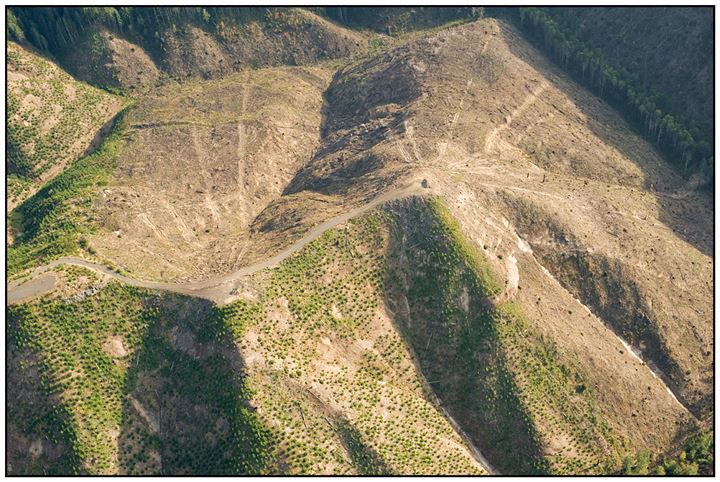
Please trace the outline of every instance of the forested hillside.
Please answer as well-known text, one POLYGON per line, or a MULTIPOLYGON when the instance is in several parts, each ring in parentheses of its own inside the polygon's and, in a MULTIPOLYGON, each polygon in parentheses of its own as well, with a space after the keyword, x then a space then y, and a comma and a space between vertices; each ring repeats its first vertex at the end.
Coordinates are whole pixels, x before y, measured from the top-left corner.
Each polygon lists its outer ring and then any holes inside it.
POLYGON ((343 28, 308 10, 294 8, 166 7, 67 7, 16 8, 9 10, 8 34, 11 40, 29 44, 55 59, 74 76, 100 87, 133 95, 140 94, 165 83, 225 77, 243 69, 282 65, 306 65, 320 61, 349 56, 367 43, 367 35, 343 28))
POLYGON ((617 7, 609 8, 574 8, 551 9, 552 14, 575 30, 580 38, 594 48, 598 48, 609 61, 634 73, 645 88, 658 91, 660 108, 677 117, 686 118, 696 125, 705 141, 712 142, 714 113, 712 100, 714 87, 713 14, 711 7, 697 8, 676 8, 670 7, 648 8, 617 7))
MULTIPOLYGON (((676 91, 691 78, 690 85, 698 78, 691 73, 712 70, 712 60, 704 47, 698 54, 688 43, 678 49, 677 56, 655 54, 654 58, 661 57, 669 61, 691 52, 696 53, 697 62, 689 69, 680 69, 674 76, 664 75, 664 81, 651 81, 640 73, 647 69, 623 58, 636 58, 636 42, 627 42, 625 50, 614 45, 613 49, 596 47, 592 41, 580 36, 572 15, 554 8, 522 7, 518 9, 507 9, 509 14, 526 34, 538 44, 559 64, 583 84, 623 113, 653 143, 663 152, 671 163, 685 175, 700 174, 704 176, 704 182, 711 183, 714 176, 714 164, 712 134, 712 118, 708 122, 707 111, 700 129, 695 110, 688 104, 703 103, 710 105, 706 100, 711 97, 711 89, 699 87, 704 93, 683 107, 681 100, 676 98, 676 91), (658 92, 655 88, 663 88, 663 93, 658 92)), ((626 25, 645 24, 629 18, 626 22, 608 26, 603 31, 603 35, 625 35, 626 25)), ((666 10, 666 16, 672 16, 676 10, 666 10)), ((585 9, 580 9, 586 15, 590 15, 585 9)), ((611 9, 601 9, 607 14, 611 9)), ((664 70, 658 65, 658 70, 664 70)))

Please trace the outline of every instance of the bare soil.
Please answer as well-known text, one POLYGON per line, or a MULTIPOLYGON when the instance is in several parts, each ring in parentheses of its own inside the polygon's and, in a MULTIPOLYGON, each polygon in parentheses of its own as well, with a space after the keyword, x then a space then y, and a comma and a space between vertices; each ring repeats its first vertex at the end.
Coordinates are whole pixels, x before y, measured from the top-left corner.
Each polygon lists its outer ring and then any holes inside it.
MULTIPOLYGON (((132 130, 113 182, 94 201, 103 225, 91 242, 101 258, 111 260, 150 287, 197 292, 223 287, 219 301, 233 300, 234 283, 289 256, 323 232, 389 200, 425 192, 442 196, 465 235, 483 254, 505 285, 500 301, 514 300, 538 332, 556 346, 558 359, 590 379, 602 415, 631 447, 666 452, 691 422, 710 413, 713 390, 713 208, 704 194, 695 192, 612 108, 572 82, 504 22, 488 19, 413 38, 381 55, 359 59, 335 73, 323 67, 258 69, 210 82, 186 84, 154 91, 128 116, 132 130), (430 188, 418 188, 422 179, 430 188)), ((316 345, 315 370, 332 370, 334 365, 352 368, 353 356, 369 349, 373 335, 352 346, 334 340, 316 345)), ((271 360, 262 350, 260 333, 247 337, 248 363, 262 373, 271 360)), ((475 442, 483 437, 471 414, 454 418, 475 442)), ((557 453, 565 444, 563 438, 543 438, 545 453, 557 453)), ((377 329, 390 330, 389 319, 379 318, 377 329)), ((325 387, 313 386, 314 393, 323 401, 325 387)))

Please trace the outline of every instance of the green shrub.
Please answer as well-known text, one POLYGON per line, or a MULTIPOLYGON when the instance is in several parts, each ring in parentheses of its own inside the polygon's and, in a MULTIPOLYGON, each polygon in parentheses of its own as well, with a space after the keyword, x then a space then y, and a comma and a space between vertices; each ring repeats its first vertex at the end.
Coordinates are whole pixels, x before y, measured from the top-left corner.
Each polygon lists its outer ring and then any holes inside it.
POLYGON ((65 255, 76 254, 82 248, 80 241, 85 235, 93 233, 95 228, 90 216, 92 198, 100 187, 106 183, 114 167, 117 154, 123 142, 122 116, 119 114, 115 130, 95 153, 74 163, 65 171, 46 184, 42 189, 26 200, 14 210, 13 228, 21 233, 9 249, 7 271, 9 276, 30 268, 44 264, 51 260, 65 255))

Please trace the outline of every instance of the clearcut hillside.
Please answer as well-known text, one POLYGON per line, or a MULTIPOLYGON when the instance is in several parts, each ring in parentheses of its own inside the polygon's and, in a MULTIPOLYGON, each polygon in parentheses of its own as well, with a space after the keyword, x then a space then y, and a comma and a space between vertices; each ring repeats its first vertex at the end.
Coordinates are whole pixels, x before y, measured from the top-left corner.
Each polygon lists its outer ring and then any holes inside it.
POLYGON ((9 211, 65 168, 71 162, 86 155, 98 146, 104 134, 110 129, 114 117, 123 106, 124 100, 74 79, 50 60, 11 41, 7 49, 8 89, 7 107, 8 133, 7 157, 8 205, 9 211))
MULTIPOLYGON (((290 46, 321 45, 292 19, 303 18, 339 38, 365 40, 346 50, 304 60, 281 58, 210 72, 183 42, 175 64, 140 42, 137 11, 120 11, 111 37, 143 46, 159 73, 156 81, 120 90, 132 101, 94 152, 72 163, 9 213, 14 236, 8 247, 8 474, 240 475, 245 474, 410 475, 530 475, 709 474, 714 471, 713 206, 707 193, 686 177, 621 114, 552 61, 509 20, 447 14, 451 23, 419 24, 389 36, 338 24, 334 13, 293 9, 262 10, 211 10, 204 31, 225 52, 270 52, 280 39, 290 46), (266 35, 218 40, 219 18, 246 19, 223 28, 266 35)), ((201 10, 152 9, 182 26, 164 39, 188 35, 205 20, 201 10)), ((407 11, 381 12, 387 21, 410 22, 407 11)), ((108 27, 102 11, 90 30, 108 27)), ((27 29, 30 13, 17 18, 27 29)))

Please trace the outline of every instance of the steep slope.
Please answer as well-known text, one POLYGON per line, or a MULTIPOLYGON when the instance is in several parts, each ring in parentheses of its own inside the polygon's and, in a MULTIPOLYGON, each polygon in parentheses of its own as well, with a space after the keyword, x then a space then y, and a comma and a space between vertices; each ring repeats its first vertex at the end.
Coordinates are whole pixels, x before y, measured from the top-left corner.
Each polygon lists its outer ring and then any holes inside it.
MULTIPOLYGON (((592 43, 583 40, 574 25, 575 19, 557 13, 557 9, 522 7, 518 9, 509 8, 502 10, 527 36, 577 81, 608 102, 622 113, 632 126, 665 155, 669 162, 695 185, 709 185, 711 191, 714 168, 711 129, 701 132, 692 117, 694 112, 679 111, 671 106, 665 97, 639 78, 637 70, 628 70, 623 63, 609 60, 600 49, 593 47, 592 43)), ((706 16, 710 11, 704 10, 706 16)))
POLYGON ((13 11, 24 36, 37 48, 47 50, 60 60, 61 64, 76 77, 96 85, 116 88, 129 93, 144 92, 170 79, 179 80, 219 78, 249 68, 285 65, 304 65, 347 56, 366 45, 368 36, 339 26, 304 9, 287 8, 163 7, 96 8, 78 7, 52 8, 33 8, 13 7, 13 11))
POLYGON ((645 85, 661 93, 663 97, 662 101, 673 114, 692 119, 702 131, 705 138, 711 139, 713 134, 713 103, 708 100, 713 98, 713 13, 711 8, 666 7, 662 8, 627 8, 621 7, 595 8, 558 8, 557 13, 564 17, 572 20, 580 36, 612 61, 638 75, 645 85))
MULTIPOLYGON (((631 362, 649 378, 663 377, 679 399, 699 415, 711 410, 712 386, 712 308, 711 207, 702 195, 684 189, 682 179, 608 107, 567 80, 505 24, 486 21, 445 31, 342 70, 328 90, 329 112, 340 111, 327 117, 325 146, 291 184, 291 193, 314 189, 324 194, 352 194, 351 200, 391 183, 405 172, 427 177, 464 223, 477 222, 474 238, 504 257, 517 256, 516 231, 527 237, 528 249, 538 249, 543 270, 530 255, 518 257, 519 271, 530 270, 531 290, 521 290, 528 307, 547 301, 556 308, 534 308, 538 320, 552 316, 553 322, 541 324, 561 344, 595 374, 608 362, 588 355, 588 343, 598 346, 599 340, 582 341, 588 332, 601 333, 622 357, 616 359, 619 368, 631 362), (554 274, 561 282, 560 292, 566 289, 590 306, 598 318, 583 316, 584 308, 567 295, 532 296, 534 289, 546 292, 547 276, 554 274), (563 226, 578 233, 572 236, 558 228, 549 239, 535 233, 545 217, 567 219, 563 226), (479 205, 497 211, 484 223, 466 210, 479 205), (569 278, 565 258, 591 260, 589 269, 576 268, 569 278), (580 283, 583 278, 608 276, 609 284, 580 283), (518 199, 530 205, 549 206, 529 216, 518 199), (634 347, 643 362, 617 340, 616 334, 634 347), (608 259, 615 269, 598 269, 598 261, 608 259), (392 79, 396 96, 383 87, 392 79), (496 227, 509 224, 491 239, 496 227), (344 106, 364 106, 354 113, 344 106), (618 297, 627 299, 623 305, 613 304, 618 297), (551 249, 555 254, 551 261, 544 256, 551 249), (644 363, 654 364, 654 375, 644 363), (695 211, 691 220, 682 216, 695 211)), ((631 422, 647 444, 672 442, 661 434, 672 433, 672 417, 667 431, 656 432, 657 422, 642 418, 648 398, 637 392, 631 422)), ((616 412, 616 420, 625 425, 626 412, 616 412)), ((608 406, 629 403, 607 399, 608 406)), ((616 385, 612 375, 601 382, 616 385)), ((620 392, 608 386, 602 394, 620 392)), ((680 409, 672 397, 666 403, 680 409)))
POLYGON ((8 212, 39 188, 45 182, 59 173, 72 161, 95 148, 124 102, 120 98, 76 81, 51 61, 13 42, 9 42, 7 51, 8 95, 8 144, 7 148, 8 212))
MULTIPOLYGON (((58 452, 53 444, 70 444, 74 457, 72 469, 57 468, 60 473, 111 474, 260 473, 264 471, 272 442, 268 433, 250 410, 237 355, 220 330, 225 329, 207 302, 160 296, 110 283, 90 272, 75 268, 62 271, 65 287, 56 297, 10 312, 10 330, 16 345, 34 356, 42 382, 41 387, 55 399, 55 410, 48 415, 63 413, 70 428, 62 430, 60 440, 50 439, 39 425, 22 412, 11 421, 11 433, 20 433, 10 473, 41 473, 49 467, 26 463, 48 452, 58 452), (201 356, 195 351, 203 348, 201 356)), ((22 378, 26 372, 21 361, 18 377, 22 378)))
MULTIPOLYGON (((32 424, 31 413, 15 412, 10 430, 18 444, 11 459, 12 473, 37 473, 50 468, 62 473, 120 474, 327 474, 440 473, 479 474, 485 471, 442 415, 424 395, 411 358, 381 306, 381 293, 362 290, 369 277, 382 282, 381 272, 356 269, 362 261, 346 257, 340 266, 330 263, 339 232, 326 237, 246 290, 244 300, 218 310, 205 301, 128 288, 79 267, 57 271, 62 283, 52 297, 13 309, 10 316, 13 345, 24 351, 12 374, 21 379, 34 369, 42 373, 42 386, 55 399, 55 413, 64 414, 69 424, 59 440, 45 438, 43 425, 32 424), (69 444, 74 466, 52 466, 39 456, 57 453, 60 443, 69 444), (333 289, 313 276, 318 269, 345 280, 342 290, 333 289), (334 308, 316 311, 307 303, 322 293, 334 298, 334 308), (299 277, 312 282, 305 285, 316 294, 303 295, 291 280, 299 277), (362 294, 352 301, 352 292, 362 294)), ((371 247, 380 240, 367 238, 377 224, 370 218, 351 231, 353 245, 371 247)), ((13 400, 28 397, 21 385, 10 388, 13 400)))
MULTIPOLYGON (((88 245, 86 236, 96 230, 97 226, 92 210, 92 200, 106 183, 115 165, 115 160, 118 150, 123 143, 122 130, 117 125, 110 135, 106 138, 98 149, 90 155, 75 162, 12 211, 7 227, 16 235, 7 251, 7 273, 8 279, 29 268, 37 266, 66 254, 74 254, 84 252, 90 256, 95 251, 88 245)), ((120 114, 117 124, 123 126, 120 114)))
MULTIPOLYGON (((447 191, 437 186, 450 200, 458 196, 458 184, 467 184, 475 200, 460 200, 459 206, 486 205, 494 199, 521 198, 531 205, 548 206, 536 215, 525 216, 526 211, 515 203, 494 214, 515 222, 518 233, 532 234, 543 218, 568 216, 566 225, 577 235, 553 233, 562 242, 553 249, 558 255, 569 256, 568 239, 579 240, 572 254, 592 251, 594 259, 607 258, 621 267, 605 274, 629 292, 639 291, 646 305, 624 312, 597 310, 609 325, 639 347, 648 348, 647 359, 668 370, 665 374, 674 390, 699 414, 711 395, 711 313, 712 233, 707 221, 712 218, 712 208, 702 195, 684 189, 682 179, 608 107, 568 81, 505 24, 488 20, 442 32, 343 71, 329 89, 329 100, 335 89, 358 92, 352 100, 365 106, 365 112, 355 117, 365 131, 375 126, 380 136, 349 137, 347 144, 327 142, 331 147, 341 146, 340 162, 331 163, 317 156, 290 185, 329 192, 342 191, 346 185, 370 190, 403 172, 420 168, 448 182, 447 191), (382 82, 390 78, 402 79, 404 86, 393 99, 383 98, 382 82), (359 180, 342 176, 347 166, 366 165, 369 158, 376 162, 359 180), (407 107, 384 118, 389 125, 368 117, 370 113, 393 107, 393 103, 407 107), (372 139, 373 145, 355 150, 354 144, 372 139), (331 185, 319 188, 316 179, 333 181, 331 185), (657 276, 654 272, 673 272, 673 277, 657 276), (676 284, 685 279, 681 298, 676 284), (693 211, 697 213, 689 220, 682 215, 693 211), (624 319, 635 319, 630 329, 624 319), (669 358, 662 352, 675 351, 669 358), (681 314, 675 310, 687 307, 681 314)), ((565 286, 588 303, 599 295, 580 287, 565 279, 565 286)), ((562 280, 559 262, 546 267, 562 280)))
MULTIPOLYGON (((216 81, 169 86, 144 99, 128 115, 125 132, 104 172, 111 181, 103 193, 99 183, 83 192, 83 225, 96 230, 84 239, 85 256, 119 265, 131 278, 196 279, 193 283, 155 286, 230 304, 220 312, 220 338, 236 345, 243 370, 225 361, 251 388, 259 426, 274 434, 269 464, 247 470, 299 473, 468 473, 488 469, 502 473, 613 473, 621 470, 623 457, 648 450, 654 458, 675 454, 690 430, 711 424, 713 388, 712 305, 712 205, 689 185, 608 106, 569 80, 504 21, 488 19, 419 36, 355 60, 332 75, 322 67, 262 69, 216 81), (277 165, 275 172, 246 167, 277 165), (437 198, 405 199, 420 192, 437 198), (366 211, 393 199, 379 212, 366 211), (302 128, 288 129, 288 117, 302 128)), ((149 443, 134 458, 179 460, 185 446, 168 431, 168 454, 149 443)), ((180 301, 173 298, 158 330, 172 332, 180 301)), ((151 413, 161 408, 142 383, 134 396, 151 413)), ((93 470, 121 470, 111 450, 108 465, 93 470)), ((43 300, 30 310, 41 319, 47 316, 43 300)), ((194 347, 196 356, 216 349, 215 344, 194 347)), ((182 310, 203 319, 209 311, 182 310)), ((42 262, 18 263, 15 272, 42 262)), ((178 413, 173 426, 188 423, 178 413)), ((194 472, 202 465, 171 470, 194 472)))
POLYGON ((370 29, 390 35, 398 35, 411 31, 437 27, 449 22, 466 21, 480 17, 483 13, 483 7, 402 7, 395 6, 389 7, 353 7, 337 6, 335 7, 319 7, 315 10, 320 10, 327 16, 338 22, 355 28, 370 29))
MULTIPOLYGON (((638 349, 648 348, 647 360, 657 365, 677 395, 699 414, 711 394, 710 297, 712 235, 707 224, 712 209, 701 196, 683 190, 683 180, 608 107, 569 81, 505 23, 486 20, 432 34, 340 70, 328 88, 321 127, 321 81, 296 82, 297 98, 309 102, 295 112, 308 119, 305 130, 284 132, 277 115, 262 115, 255 125, 259 132, 267 128, 280 152, 293 152, 288 165, 269 186, 261 170, 242 178, 248 164, 265 159, 262 144, 246 137, 244 123, 234 124, 243 111, 243 81, 237 78, 214 84, 208 92, 237 99, 213 110, 192 100, 193 86, 182 87, 159 98, 174 98, 205 116, 210 126, 183 126, 184 119, 161 101, 149 101, 147 114, 138 106, 136 127, 120 158, 114 184, 97 201, 101 230, 90 242, 94 251, 142 277, 206 276, 209 272, 227 271, 273 255, 319 221, 364 203, 381 193, 428 175, 449 182, 438 191, 456 197, 458 184, 465 183, 479 202, 499 206, 496 215, 515 222, 518 232, 536 235, 528 225, 537 222, 559 227, 551 235, 578 240, 580 252, 591 250, 595 261, 608 259, 616 268, 605 271, 611 285, 642 297, 645 304, 619 311, 603 305, 606 296, 572 284, 571 275, 556 261, 546 267, 580 299, 596 306, 596 313, 638 349), (146 163, 148 153, 158 160, 172 155, 193 167, 209 151, 205 180, 199 183, 197 173, 184 168, 169 177, 157 162, 146 163), (682 304, 672 277, 659 282, 648 271, 657 269, 688 280, 682 304), (156 116, 163 107, 170 124, 143 125, 142 116, 156 116), (247 181, 250 198, 229 194, 240 181, 247 181), (689 308, 680 315, 661 306, 668 303, 689 308), (223 230, 225 208, 235 221, 223 230), (205 264, 195 263, 196 256, 205 256, 205 264), (309 144, 319 130, 319 144, 309 144), (125 246, 139 246, 128 256, 125 246), (561 222, 566 213, 574 222, 561 222), (609 233, 590 237, 589 232, 609 233), (385 89, 389 81, 397 88, 385 89), (688 220, 683 213, 696 213, 688 220)), ((268 95, 260 87, 246 106, 250 114, 278 106, 284 116, 299 105, 294 98, 268 95)), ((258 79, 286 72, 297 77, 302 70, 257 71, 258 79)), ((568 251, 562 242, 554 253, 568 251)))
POLYGON ((86 255, 112 260, 121 267, 134 270, 149 278, 203 277, 240 267, 246 253, 273 247, 247 242, 249 224, 268 203, 278 196, 318 144, 322 112, 322 91, 329 81, 330 71, 321 67, 264 69, 244 72, 210 83, 191 82, 159 89, 136 103, 116 126, 115 130, 99 151, 83 159, 18 209, 12 225, 18 236, 10 250, 9 270, 12 274, 61 254, 75 254, 84 250, 86 255))
POLYGON ((468 242, 440 200, 403 200, 332 230, 275 269, 244 280, 236 289, 240 300, 221 310, 209 311, 208 303, 125 288, 80 268, 57 272, 62 281, 51 299, 14 310, 12 333, 43 360, 47 384, 71 415, 75 450, 84 462, 77 470, 93 473, 236 473, 346 473, 470 473, 481 470, 441 414, 446 414, 480 451, 482 464, 504 473, 607 473, 617 470, 622 457, 640 448, 663 452, 675 424, 688 420, 682 408, 641 363, 628 372, 616 347, 623 345, 607 333, 591 333, 595 323, 573 318, 599 352, 606 376, 587 370, 584 361, 566 353, 568 342, 529 319, 512 282, 502 290, 497 273, 508 269, 495 255, 468 242), (240 426, 252 430, 250 439, 222 431, 223 420, 233 420, 218 388, 240 374, 254 410, 238 413, 240 426), (227 448, 226 459, 209 458, 182 434, 204 432, 227 448), (195 417, 191 423, 183 409, 198 377, 205 381, 205 399, 193 399, 195 417), (609 393, 605 385, 616 383, 647 387, 640 404, 631 393, 609 393), (93 397, 74 395, 85 379, 94 379, 93 397), (637 422, 624 420, 636 403, 645 409, 637 422), (251 447, 260 458, 236 459, 251 447), (119 428, 112 413, 123 413, 119 428), (103 324, 90 322, 101 313, 103 324), (169 385, 166 376, 183 382, 169 385), (86 340, 78 353, 76 340, 86 340))
POLYGON ((117 169, 96 204, 101 233, 90 241, 100 257, 115 260, 119 266, 135 271, 143 277, 171 279, 181 277, 205 278, 214 273, 225 273, 239 267, 244 251, 253 249, 247 238, 248 225, 268 203, 279 196, 287 183, 318 144, 323 90, 329 79, 329 71, 321 68, 278 68, 249 71, 209 83, 187 83, 157 91, 128 113, 126 144, 116 161, 117 169))

